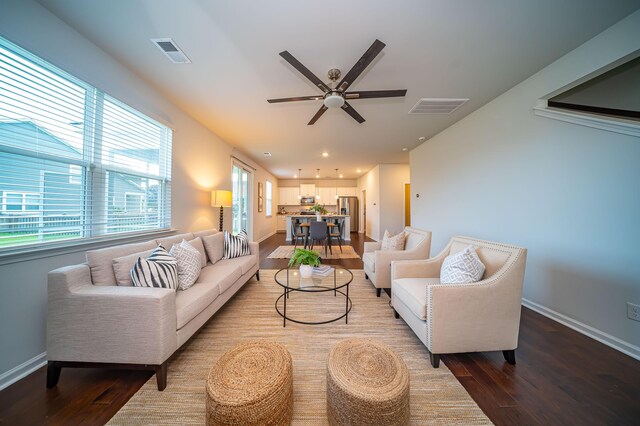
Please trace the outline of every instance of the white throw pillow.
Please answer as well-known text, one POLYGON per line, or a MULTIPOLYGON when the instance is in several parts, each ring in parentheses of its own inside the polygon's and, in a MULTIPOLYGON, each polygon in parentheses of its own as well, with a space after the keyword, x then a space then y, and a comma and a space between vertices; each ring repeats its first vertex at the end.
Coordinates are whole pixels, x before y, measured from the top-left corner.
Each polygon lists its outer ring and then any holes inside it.
POLYGON ((162 245, 159 245, 151 254, 147 259, 139 257, 131 271, 131 279, 134 287, 148 287, 167 288, 177 290, 178 282, 177 267, 177 263, 176 259, 169 255, 162 245))
POLYGON ((482 277, 485 270, 485 266, 479 258, 473 246, 468 246, 463 251, 447 256, 443 262, 440 274, 440 282, 443 284, 448 284, 471 283, 479 281, 482 277))
POLYGON ((404 231, 392 237, 388 230, 385 230, 381 246, 381 250, 404 250, 405 240, 406 236, 404 231))
POLYGON ((201 253, 187 241, 183 239, 180 244, 174 244, 170 251, 170 255, 176 258, 177 262, 178 282, 178 290, 185 290, 191 287, 195 283, 199 276, 201 268, 201 253))

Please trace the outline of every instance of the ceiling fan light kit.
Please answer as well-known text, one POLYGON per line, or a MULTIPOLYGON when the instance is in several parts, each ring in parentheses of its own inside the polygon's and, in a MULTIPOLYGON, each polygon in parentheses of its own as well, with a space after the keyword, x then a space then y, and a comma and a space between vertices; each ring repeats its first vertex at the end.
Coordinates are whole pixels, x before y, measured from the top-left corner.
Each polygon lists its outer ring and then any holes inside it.
POLYGON ((287 51, 280 52, 280 56, 302 74, 324 93, 322 97, 316 95, 297 97, 273 99, 268 99, 268 103, 276 103, 309 100, 318 100, 323 99, 323 104, 307 125, 313 125, 324 113, 328 108, 341 108, 355 120, 359 123, 363 123, 365 119, 345 100, 350 99, 365 99, 395 97, 402 97, 406 95, 406 89, 396 90, 363 91, 357 92, 347 92, 347 90, 366 68, 378 55, 386 45, 377 38, 370 47, 345 76, 337 83, 341 76, 341 70, 333 68, 328 71, 328 77, 331 82, 327 85, 287 51))

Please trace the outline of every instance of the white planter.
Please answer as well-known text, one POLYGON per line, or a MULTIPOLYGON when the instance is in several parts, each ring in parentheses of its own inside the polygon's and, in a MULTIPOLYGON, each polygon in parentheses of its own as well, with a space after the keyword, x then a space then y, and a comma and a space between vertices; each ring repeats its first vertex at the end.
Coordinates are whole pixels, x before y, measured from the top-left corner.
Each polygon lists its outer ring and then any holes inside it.
POLYGON ((312 276, 313 272, 313 267, 309 265, 300 265, 300 274, 302 278, 309 278, 312 276))
POLYGON ((316 217, 317 221, 321 221, 322 219, 322 215, 320 213, 316 213, 316 217))

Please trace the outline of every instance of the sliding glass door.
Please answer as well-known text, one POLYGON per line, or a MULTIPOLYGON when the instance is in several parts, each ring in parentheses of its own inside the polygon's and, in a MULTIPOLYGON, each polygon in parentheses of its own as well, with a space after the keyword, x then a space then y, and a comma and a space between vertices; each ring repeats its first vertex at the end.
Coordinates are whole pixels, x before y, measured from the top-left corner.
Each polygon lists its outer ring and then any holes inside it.
POLYGON ((246 230, 250 238, 252 237, 251 196, 251 189, 252 175, 251 171, 243 167, 237 163, 233 163, 232 168, 232 186, 233 197, 232 214, 232 230, 235 235, 242 230, 246 230))

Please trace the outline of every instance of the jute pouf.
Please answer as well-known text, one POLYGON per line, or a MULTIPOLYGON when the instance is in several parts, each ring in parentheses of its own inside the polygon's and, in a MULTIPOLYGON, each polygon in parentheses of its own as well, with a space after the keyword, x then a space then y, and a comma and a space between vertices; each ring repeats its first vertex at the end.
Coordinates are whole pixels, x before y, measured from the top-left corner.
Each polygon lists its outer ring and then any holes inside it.
POLYGON ((223 355, 211 369, 207 380, 206 419, 207 425, 289 425, 292 419, 293 401, 293 387, 292 358, 287 349, 279 343, 264 341, 254 341, 238 345, 223 355))
POLYGON ((327 370, 327 414, 330 425, 407 425, 410 419, 409 392, 409 374, 405 363, 393 350, 383 343, 370 339, 348 339, 338 344, 330 351, 327 370))

